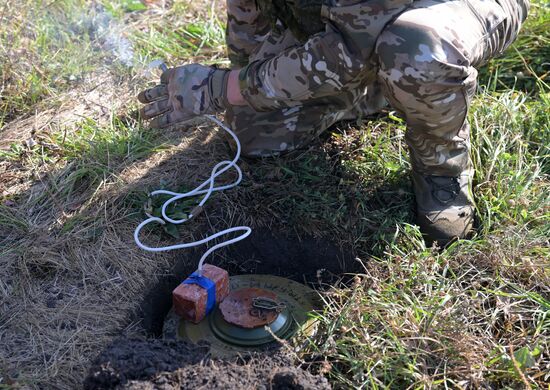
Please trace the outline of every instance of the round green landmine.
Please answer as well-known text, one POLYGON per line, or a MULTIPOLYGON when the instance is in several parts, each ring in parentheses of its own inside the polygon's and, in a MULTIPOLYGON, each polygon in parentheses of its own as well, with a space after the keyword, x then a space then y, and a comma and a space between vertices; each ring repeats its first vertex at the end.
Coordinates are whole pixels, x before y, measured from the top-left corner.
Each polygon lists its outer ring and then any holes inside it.
POLYGON ((210 344, 211 354, 216 357, 226 357, 233 356, 246 351, 260 351, 276 344, 278 339, 283 340, 290 340, 301 330, 303 335, 311 335, 315 330, 315 324, 309 313, 319 308, 318 294, 310 288, 292 280, 270 275, 239 275, 230 277, 230 287, 232 291, 247 288, 258 288, 273 292, 286 307, 279 313, 276 319, 267 326, 251 329, 247 329, 231 324, 224 320, 222 313, 217 308, 201 322, 197 324, 182 320, 171 310, 166 319, 163 332, 165 338, 174 338, 194 343, 204 341, 210 344))

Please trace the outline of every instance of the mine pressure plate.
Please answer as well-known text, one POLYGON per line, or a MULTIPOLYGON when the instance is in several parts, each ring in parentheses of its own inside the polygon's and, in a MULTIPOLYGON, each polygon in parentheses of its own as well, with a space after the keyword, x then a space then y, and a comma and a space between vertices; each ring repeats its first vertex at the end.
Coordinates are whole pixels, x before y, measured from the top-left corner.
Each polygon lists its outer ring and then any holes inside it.
POLYGON ((166 318, 163 331, 165 338, 183 340, 194 343, 205 341, 210 344, 212 355, 217 357, 230 356, 246 351, 262 350, 274 344, 277 339, 289 340, 300 331, 307 335, 312 335, 315 329, 314 322, 309 314, 319 307, 318 294, 308 287, 292 280, 270 275, 240 275, 230 277, 230 293, 213 312, 197 325, 179 318, 172 309, 166 318))

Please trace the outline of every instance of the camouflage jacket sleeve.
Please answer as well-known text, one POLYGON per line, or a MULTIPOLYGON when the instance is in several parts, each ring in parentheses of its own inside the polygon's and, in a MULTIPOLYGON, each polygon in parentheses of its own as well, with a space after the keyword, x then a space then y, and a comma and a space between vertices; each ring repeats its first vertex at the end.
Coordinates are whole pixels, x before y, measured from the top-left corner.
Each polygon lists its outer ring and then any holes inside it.
POLYGON ((302 101, 343 92, 352 85, 357 86, 359 81, 370 68, 369 63, 377 37, 388 23, 411 4, 414 0, 371 0, 367 1, 341 0, 332 6, 323 6, 321 13, 326 23, 326 30, 314 35, 302 45, 292 47, 269 59, 254 61, 241 70, 240 77, 241 93, 250 106, 258 111, 267 111, 279 108, 300 105, 302 101))

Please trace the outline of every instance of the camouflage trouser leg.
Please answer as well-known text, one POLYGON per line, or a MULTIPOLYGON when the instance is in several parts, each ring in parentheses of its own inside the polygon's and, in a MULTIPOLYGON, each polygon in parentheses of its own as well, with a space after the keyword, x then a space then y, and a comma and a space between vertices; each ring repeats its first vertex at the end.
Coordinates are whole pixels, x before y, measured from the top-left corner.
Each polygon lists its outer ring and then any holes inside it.
MULTIPOLYGON (((239 137, 242 147, 242 155, 251 157, 268 156, 291 151, 308 144, 316 137, 337 121, 349 118, 356 113, 349 112, 361 102, 361 109, 365 111, 366 101, 366 87, 353 88, 340 95, 307 100, 301 104, 293 107, 274 111, 258 112, 247 106, 229 108, 225 113, 226 121, 239 137)), ((288 30, 282 31, 271 31, 249 56, 250 61, 272 57, 286 49, 299 44, 288 30)), ((380 105, 380 99, 375 96, 370 99, 380 105)), ((229 41, 228 45, 235 46, 229 41)), ((379 87, 377 92, 382 93, 379 87)))
MULTIPOLYGON (((364 86, 356 86, 337 96, 305 101, 300 105, 291 108, 268 112, 258 112, 248 107, 232 107, 226 111, 226 121, 234 130, 241 140, 243 156, 262 156, 275 155, 293 150, 306 145, 333 124, 342 119, 350 119, 376 112, 387 103, 382 95, 381 85, 377 85, 368 89, 364 86)), ((229 57, 233 67, 242 67, 244 61, 251 61, 272 57, 286 49, 299 44, 289 31, 270 31, 268 24, 255 7, 255 0, 227 0, 228 20, 226 37, 229 57)))
MULTIPOLYGON (((406 139, 410 149, 413 169, 422 174, 456 176, 469 167, 469 125, 467 119, 468 108, 476 88, 477 72, 475 68, 501 52, 516 38, 519 22, 527 15, 506 19, 508 12, 494 1, 474 0, 459 0, 449 1, 423 0, 415 3, 386 28, 379 38, 376 50, 379 62, 379 76, 390 104, 405 117, 408 129, 406 139)), ((513 0, 501 0, 510 4, 513 0)))
MULTIPOLYGON (((469 129, 466 119, 469 103, 475 90, 477 73, 474 68, 500 52, 516 38, 518 26, 509 26, 506 15, 520 7, 508 7, 507 12, 493 0, 421 0, 400 15, 380 36, 377 44, 375 61, 378 65, 367 70, 363 82, 344 86, 341 94, 317 99, 305 99, 300 105, 287 109, 270 112, 257 112, 247 107, 235 107, 226 113, 226 119, 237 133, 243 145, 243 155, 254 156, 272 155, 292 150, 305 145, 338 120, 349 117, 349 111, 364 102, 367 97, 365 80, 371 81, 378 78, 389 101, 406 119, 408 128, 406 139, 410 147, 414 170, 433 175, 456 175, 468 165, 469 129)), ((250 61, 275 55, 287 48, 297 44, 289 34, 272 31, 250 54, 250 61)), ((500 0, 501 3, 511 2, 517 0, 500 0)), ((380 99, 373 97, 372 101, 380 103, 380 99)))
POLYGON ((227 0, 227 11, 228 19, 226 31, 226 36, 228 56, 231 61, 233 68, 241 68, 248 64, 250 54, 260 46, 270 30, 270 24, 258 11, 255 4, 255 0, 227 0))

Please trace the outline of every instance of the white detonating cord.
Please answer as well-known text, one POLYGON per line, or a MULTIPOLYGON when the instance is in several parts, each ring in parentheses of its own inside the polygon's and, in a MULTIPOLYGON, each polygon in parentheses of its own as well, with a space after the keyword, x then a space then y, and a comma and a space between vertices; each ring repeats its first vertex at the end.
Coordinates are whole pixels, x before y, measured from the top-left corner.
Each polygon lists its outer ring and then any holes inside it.
POLYGON ((202 256, 199 262, 197 272, 201 275, 205 259, 214 251, 220 248, 237 242, 247 237, 251 234, 251 228, 246 226, 241 226, 229 228, 197 241, 162 247, 150 247, 143 244, 139 239, 139 235, 142 228, 151 223, 155 222, 163 225, 167 222, 178 225, 183 223, 191 219, 199 213, 206 202, 213 192, 226 190, 236 186, 242 181, 242 172, 237 163, 240 157, 241 151, 241 145, 238 138, 234 132, 215 117, 210 115, 204 116, 219 126, 229 134, 235 140, 237 147, 236 156, 230 161, 226 160, 219 163, 213 168, 210 177, 200 185, 191 191, 184 193, 180 193, 163 190, 157 190, 151 193, 150 196, 163 195, 169 195, 173 196, 162 205, 162 218, 151 216, 138 225, 134 233, 134 239, 137 245, 142 249, 151 252, 160 252, 193 247, 207 243, 221 236, 235 232, 243 232, 239 236, 215 245, 207 250, 202 256), (203 198, 195 208, 189 214, 187 218, 176 220, 167 216, 166 210, 169 205, 181 199, 195 196, 200 194, 204 194, 203 198), (239 176, 235 182, 218 187, 214 187, 215 179, 219 176, 231 168, 235 168, 239 176))

